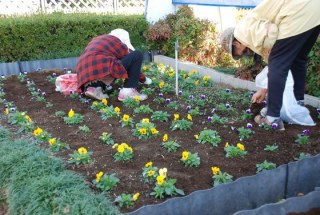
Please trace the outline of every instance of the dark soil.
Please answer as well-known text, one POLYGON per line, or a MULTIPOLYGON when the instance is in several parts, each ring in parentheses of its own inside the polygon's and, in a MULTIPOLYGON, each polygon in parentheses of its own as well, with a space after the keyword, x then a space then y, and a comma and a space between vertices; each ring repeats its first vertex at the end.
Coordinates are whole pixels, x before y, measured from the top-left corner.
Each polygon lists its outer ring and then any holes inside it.
MULTIPOLYGON (((168 167, 168 177, 177 179, 176 187, 182 189, 186 195, 194 191, 211 188, 213 184, 211 166, 219 166, 221 171, 226 172, 233 176, 234 180, 244 176, 256 175, 256 164, 261 163, 266 160, 274 163, 278 166, 295 160, 301 152, 317 155, 320 151, 320 122, 315 108, 308 107, 317 126, 311 127, 285 124, 286 131, 266 130, 255 125, 253 119, 238 121, 230 121, 224 125, 207 123, 207 118, 210 112, 203 116, 194 117, 192 129, 187 131, 170 131, 171 122, 155 122, 160 134, 157 138, 146 140, 140 140, 132 135, 131 128, 127 127, 122 128, 119 122, 119 118, 113 118, 103 121, 98 112, 90 109, 91 102, 87 105, 55 91, 55 85, 46 81, 47 76, 53 72, 63 73, 59 70, 48 70, 43 72, 28 73, 28 78, 34 81, 37 87, 47 94, 46 100, 52 103, 53 107, 47 108, 45 103, 35 101, 29 92, 25 83, 20 82, 16 76, 8 77, 4 82, 3 90, 6 94, 4 98, 9 102, 13 102, 19 111, 25 111, 33 120, 36 125, 69 145, 71 150, 63 150, 54 154, 67 162, 69 155, 80 147, 86 147, 89 151, 93 151, 93 163, 86 165, 71 165, 66 163, 66 167, 84 176, 94 191, 100 192, 91 184, 99 170, 109 174, 115 173, 120 180, 119 184, 109 193, 112 199, 123 193, 140 193, 140 197, 133 208, 125 209, 120 209, 124 212, 133 211, 145 205, 160 203, 167 199, 157 199, 150 195, 154 187, 154 183, 148 184, 141 177, 142 169, 147 162, 152 161, 154 166, 161 168, 168 167), (237 131, 230 128, 246 127, 247 122, 254 124, 255 134, 247 140, 242 141, 248 153, 246 156, 238 158, 226 158, 224 148, 225 143, 236 145, 239 141, 239 136, 237 131), (113 157, 115 150, 109 145, 102 144, 98 137, 104 132, 111 133, 116 143, 127 143, 133 147, 134 153, 134 158, 128 162, 114 161, 113 157), (79 131, 79 125, 68 126, 64 123, 62 118, 55 116, 55 112, 60 111, 68 112, 71 108, 77 113, 83 114, 85 121, 80 125, 86 125, 91 129, 91 133, 86 134, 79 131), (221 137, 222 141, 219 146, 214 148, 206 144, 199 144, 193 136, 206 128, 216 130, 221 137), (181 162, 181 153, 185 150, 198 153, 201 159, 200 167, 185 167, 181 162), (170 154, 161 146, 163 133, 168 133, 170 139, 178 142, 182 147, 175 152, 170 154), (311 130, 309 144, 301 145, 295 143, 296 136, 305 129, 311 130), (276 152, 269 152, 264 150, 265 146, 276 144, 280 147, 276 152)), ((126 113, 134 118, 135 123, 146 117, 150 118, 151 114, 133 114, 133 109, 123 107, 121 102, 113 98, 108 100, 108 105, 120 106, 122 115, 126 113)), ((149 105, 154 110, 165 110, 171 114, 179 112, 184 118, 187 114, 185 109, 174 111, 153 102, 154 96, 149 96, 149 100, 142 102, 149 105)), ((251 108, 254 117, 263 106, 254 104, 251 108)), ((176 99, 175 95, 168 95, 171 99, 176 99)), ((242 110, 248 109, 238 104, 242 110)), ((208 106, 207 109, 211 110, 213 108, 208 106)))
POLYGON ((297 212, 288 213, 288 215, 319 215, 320 213, 320 208, 312 208, 314 209, 310 209, 310 210, 306 212, 296 213, 297 212))

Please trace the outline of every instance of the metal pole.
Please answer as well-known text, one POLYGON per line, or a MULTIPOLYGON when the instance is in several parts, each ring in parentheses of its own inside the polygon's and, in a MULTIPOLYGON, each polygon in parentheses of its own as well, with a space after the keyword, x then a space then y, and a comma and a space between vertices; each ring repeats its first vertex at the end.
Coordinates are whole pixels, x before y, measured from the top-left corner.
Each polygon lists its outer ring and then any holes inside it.
POLYGON ((219 28, 220 32, 221 34, 223 30, 222 18, 221 15, 221 7, 218 7, 218 12, 219 18, 220 30, 219 28))
POLYGON ((179 46, 178 39, 175 43, 175 63, 176 79, 176 94, 178 97, 178 90, 179 92, 178 83, 178 54, 179 46))

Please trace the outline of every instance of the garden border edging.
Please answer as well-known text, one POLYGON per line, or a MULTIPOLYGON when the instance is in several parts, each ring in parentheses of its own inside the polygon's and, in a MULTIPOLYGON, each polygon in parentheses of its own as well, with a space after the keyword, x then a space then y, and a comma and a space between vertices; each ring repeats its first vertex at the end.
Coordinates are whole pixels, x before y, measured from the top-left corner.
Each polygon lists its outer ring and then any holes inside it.
MULTIPOLYGON (((233 87, 238 88, 247 89, 251 91, 255 91, 259 89, 256 87, 254 82, 233 77, 232 75, 225 74, 209 68, 191 63, 190 62, 178 61, 178 68, 187 71, 196 70, 199 72, 200 76, 210 76, 212 81, 219 83, 222 83, 230 85, 233 87)), ((153 60, 157 63, 160 63, 174 67, 175 67, 175 59, 166 56, 160 55, 155 55, 153 60)), ((320 108, 320 99, 316 97, 311 95, 305 94, 305 104, 312 106, 316 108, 320 108)))
POLYGON ((273 170, 263 171, 257 175, 244 177, 240 178, 233 182, 228 184, 224 184, 205 190, 201 190, 193 192, 186 196, 182 197, 175 197, 167 200, 161 204, 143 206, 135 211, 128 213, 128 215, 164 215, 194 215, 192 214, 210 215, 214 213, 216 215, 259 215, 261 211, 265 211, 265 215, 275 214, 276 215, 285 215, 289 212, 306 211, 315 207, 320 207, 320 201, 317 201, 320 189, 316 188, 320 186, 320 153, 316 156, 282 165, 273 170), (304 193, 307 198, 296 197, 298 193, 304 193), (309 180, 306 186, 306 179, 309 180))

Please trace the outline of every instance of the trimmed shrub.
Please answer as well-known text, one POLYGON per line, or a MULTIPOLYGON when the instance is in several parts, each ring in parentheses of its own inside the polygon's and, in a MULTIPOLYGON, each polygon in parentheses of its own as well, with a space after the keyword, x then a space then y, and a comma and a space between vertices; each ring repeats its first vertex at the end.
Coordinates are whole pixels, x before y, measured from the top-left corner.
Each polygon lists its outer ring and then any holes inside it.
POLYGON ((145 41, 143 37, 143 33, 147 28, 147 23, 142 15, 121 16, 109 15, 81 14, 72 14, 54 13, 47 15, 36 15, 25 17, 16 17, 0 18, 0 39, 1 43, 0 50, 0 62, 8 62, 32 60, 40 60, 68 57, 75 57, 80 55, 83 51, 85 47, 92 38, 99 35, 108 33, 115 28, 125 28, 130 34, 131 43, 138 49, 143 49, 145 41))

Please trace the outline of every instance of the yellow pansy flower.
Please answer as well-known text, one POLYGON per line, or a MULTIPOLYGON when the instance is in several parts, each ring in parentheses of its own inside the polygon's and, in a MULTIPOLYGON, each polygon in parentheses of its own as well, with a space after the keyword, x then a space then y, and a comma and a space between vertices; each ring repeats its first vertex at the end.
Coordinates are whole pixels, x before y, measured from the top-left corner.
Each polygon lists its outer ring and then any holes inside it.
POLYGON ((95 106, 98 106, 100 104, 96 101, 95 100, 92 104, 95 106))
POLYGON ((121 143, 121 145, 122 145, 126 148, 130 147, 129 146, 129 145, 125 143, 121 143))
POLYGON ((104 98, 100 101, 106 106, 107 106, 108 102, 106 98, 104 98))
POLYGON ((126 148, 131 152, 133 152, 132 146, 131 148, 130 146, 126 148))
POLYGON ((244 151, 245 149, 244 145, 240 143, 238 143, 237 146, 240 150, 244 151))
POLYGON ((147 132, 146 128, 140 128, 139 130, 140 134, 145 135, 147 132))
POLYGON ((151 161, 145 164, 146 169, 147 168, 152 166, 153 164, 153 162, 151 161))
POLYGON ((199 80, 195 80, 197 81, 194 81, 194 83, 196 86, 199 85, 199 80))
POLYGON ((165 177, 161 175, 160 175, 158 176, 157 177, 157 184, 161 186, 163 184, 165 177))
POLYGON ((184 161, 188 159, 189 153, 188 151, 183 151, 182 154, 182 160, 184 160, 184 161))
POLYGON ((9 109, 7 108, 6 107, 4 111, 7 116, 9 113, 9 109))
POLYGON ((68 117, 71 118, 74 116, 74 112, 71 108, 70 111, 68 113, 68 117))
POLYGON ((192 117, 189 113, 187 116, 188 121, 189 120, 192 121, 192 117))
POLYGON ((196 138, 194 139, 198 139, 199 137, 199 135, 197 134, 193 136, 196 138))
POLYGON ((143 118, 142 121, 142 123, 149 123, 150 122, 148 118, 143 118))
POLYGON ((174 120, 178 120, 179 118, 179 114, 174 114, 174 120))
POLYGON ((196 70, 191 70, 188 74, 188 76, 192 76, 193 74, 197 74, 199 72, 196 70))
POLYGON ((129 115, 125 114, 124 113, 122 120, 125 122, 129 121, 130 117, 129 115))
POLYGON ((220 168, 218 167, 211 167, 211 168, 213 175, 215 175, 219 174, 220 170, 220 168))
POLYGON ((117 151, 120 153, 123 153, 125 149, 125 148, 122 144, 117 147, 117 151))
POLYGON ((155 135, 159 133, 159 132, 156 128, 152 128, 150 129, 152 134, 155 135))
POLYGON ((96 174, 96 182, 100 182, 100 180, 104 173, 101 171, 100 172, 96 174))
POLYGON ((170 74, 169 72, 169 77, 173 77, 175 74, 175 72, 171 72, 170 74))
POLYGON ((133 200, 134 202, 137 201, 138 197, 139 199, 140 193, 135 193, 133 196, 133 200))
POLYGON ((78 149, 78 153, 81 154, 87 154, 87 149, 83 147, 81 147, 78 149))
POLYGON ((144 72, 145 71, 147 70, 147 66, 144 65, 142 68, 144 72))
POLYGON ((115 107, 114 110, 118 115, 120 112, 120 108, 119 107, 115 107))
POLYGON ((210 76, 203 76, 203 81, 207 81, 210 80, 210 76))
POLYGON ((148 176, 150 177, 154 175, 155 173, 155 171, 154 170, 150 170, 149 172, 148 170, 148 176))
POLYGON ((134 96, 135 101, 139 102, 140 100, 140 96, 134 96))
POLYGON ((163 88, 164 84, 164 81, 162 81, 159 83, 159 87, 160 89, 163 88))
POLYGON ((168 139, 168 134, 164 134, 163 138, 163 142, 166 142, 168 139))
POLYGON ((226 148, 230 145, 229 144, 227 141, 224 147, 225 148, 226 148))
POLYGON ((40 135, 42 135, 40 134, 44 131, 42 129, 38 127, 39 128, 35 129, 33 133, 35 137, 36 135, 36 137, 40 135))
POLYGON ((31 117, 28 115, 26 115, 25 117, 31 124, 32 120, 31 117))
POLYGON ((165 64, 162 63, 158 64, 159 69, 160 68, 163 68, 165 66, 163 65, 165 64))
POLYGON ((50 146, 51 145, 55 144, 56 140, 56 138, 50 138, 49 141, 50 146))

